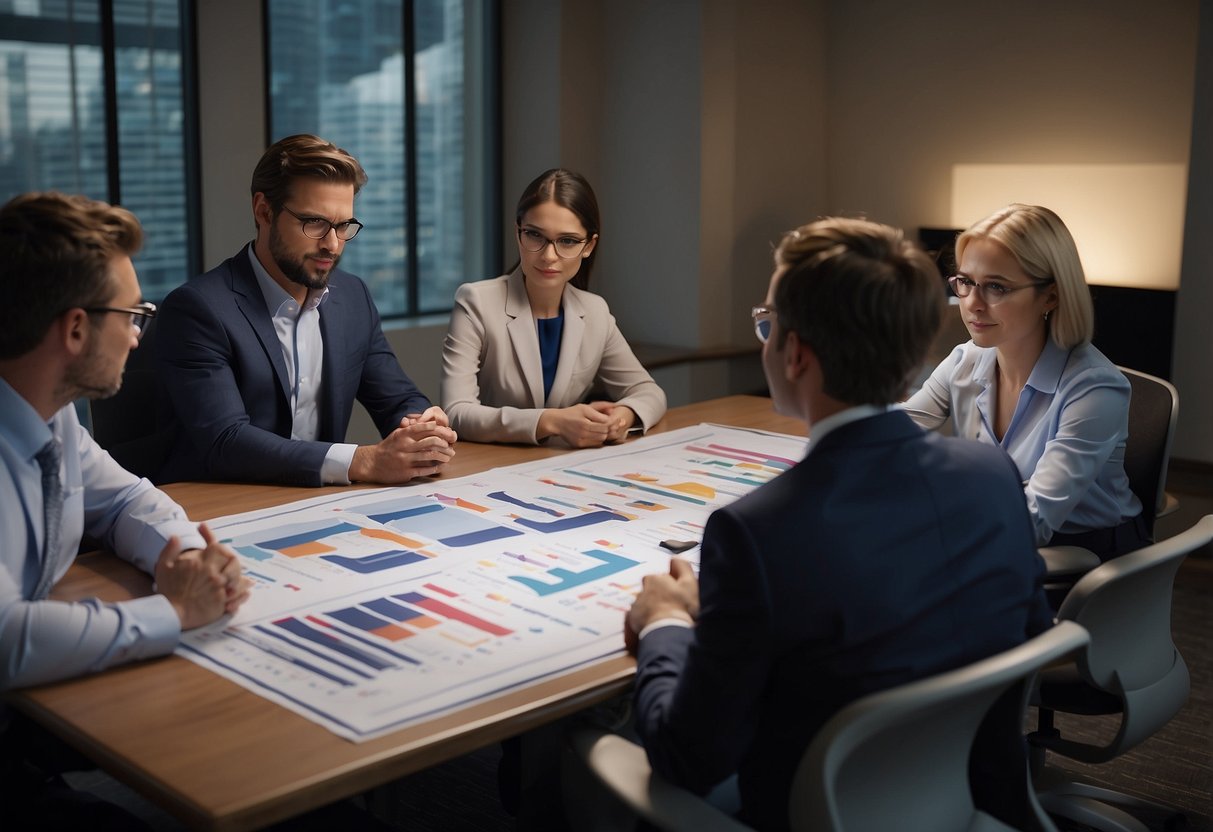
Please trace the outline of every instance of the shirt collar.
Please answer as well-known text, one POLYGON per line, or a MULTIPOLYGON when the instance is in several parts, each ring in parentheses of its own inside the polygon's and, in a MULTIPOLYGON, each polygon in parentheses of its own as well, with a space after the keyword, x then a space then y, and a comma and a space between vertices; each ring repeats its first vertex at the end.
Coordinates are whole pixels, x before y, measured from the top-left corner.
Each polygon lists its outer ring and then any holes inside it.
MULTIPOLYGON (((248 248, 248 256, 271 317, 296 317, 297 313, 294 299, 272 278, 256 256, 254 246, 250 244, 248 248)), ((328 295, 329 287, 320 290, 309 289, 304 303, 303 312, 318 307, 328 295)))
MULTIPOLYGON (((1055 394, 1067 363, 1070 351, 1057 346, 1050 336, 1046 341, 1045 345, 1025 385, 1041 393, 1055 394)), ((997 348, 981 348, 973 366, 972 378, 984 388, 988 388, 993 382, 996 369, 997 348)))
POLYGON ((1069 356, 1070 351, 1057 346, 1051 337, 1046 339, 1046 344, 1033 369, 1026 385, 1042 393, 1049 394, 1056 393, 1069 356))
POLYGON ((810 448, 816 445, 829 433, 847 424, 887 412, 894 406, 890 405, 877 405, 867 404, 851 407, 835 413, 811 425, 810 432, 810 448))
POLYGON ((52 433, 48 423, 44 421, 33 407, 4 380, 0 377, 0 412, 4 413, 4 430, 7 440, 21 457, 32 462, 37 454, 52 438, 52 433))

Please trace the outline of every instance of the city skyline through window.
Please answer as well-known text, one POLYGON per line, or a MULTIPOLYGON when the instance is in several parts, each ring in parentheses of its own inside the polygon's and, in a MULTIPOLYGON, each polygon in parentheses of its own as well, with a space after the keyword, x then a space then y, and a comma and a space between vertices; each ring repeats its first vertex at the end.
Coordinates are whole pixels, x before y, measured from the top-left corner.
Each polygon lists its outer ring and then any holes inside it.
POLYGON ((370 178, 356 199, 355 214, 366 227, 344 250, 341 267, 360 276, 368 285, 384 318, 448 311, 458 284, 485 277, 495 266, 490 216, 496 176, 487 139, 492 102, 482 77, 493 56, 483 47, 491 3, 470 0, 268 0, 270 141, 297 133, 315 133, 350 151, 360 162, 370 178))
POLYGON ((187 124, 181 7, 177 0, 113 0, 110 20, 103 18, 100 0, 0 0, 0 119, 0 202, 25 191, 54 190, 81 194, 125 206, 139 217, 145 232, 144 246, 134 259, 145 297, 156 302, 198 269, 190 222, 196 196, 185 162, 187 124))

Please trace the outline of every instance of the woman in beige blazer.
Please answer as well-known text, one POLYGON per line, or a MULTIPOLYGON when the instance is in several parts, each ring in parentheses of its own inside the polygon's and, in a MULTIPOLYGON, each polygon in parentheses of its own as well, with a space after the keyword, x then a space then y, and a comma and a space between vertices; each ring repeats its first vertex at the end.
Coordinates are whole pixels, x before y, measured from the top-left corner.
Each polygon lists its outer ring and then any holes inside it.
POLYGON ((591 447, 623 439, 632 429, 649 429, 666 411, 666 396, 634 356, 603 299, 586 291, 599 235, 599 213, 595 195, 583 176, 560 168, 543 173, 526 188, 516 207, 519 265, 507 276, 462 285, 457 291, 443 353, 442 404, 460 438, 472 441, 541 443, 555 438, 573 447, 591 447), (591 391, 603 391, 609 400, 584 403, 591 391))

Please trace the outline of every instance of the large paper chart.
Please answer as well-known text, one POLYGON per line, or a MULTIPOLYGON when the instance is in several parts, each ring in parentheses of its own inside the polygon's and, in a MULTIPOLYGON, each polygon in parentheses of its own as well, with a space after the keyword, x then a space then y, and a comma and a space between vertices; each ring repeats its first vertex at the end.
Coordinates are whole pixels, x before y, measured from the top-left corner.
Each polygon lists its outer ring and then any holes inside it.
POLYGON ((692 545, 681 555, 697 563, 698 545, 709 513, 781 474, 805 454, 804 438, 701 424, 608 448, 578 452, 459 479, 329 495, 215 520, 210 527, 237 552, 255 589, 238 615, 184 635, 179 653, 353 741, 364 740, 621 651, 623 618, 647 574, 668 569, 670 553, 663 540, 692 545))

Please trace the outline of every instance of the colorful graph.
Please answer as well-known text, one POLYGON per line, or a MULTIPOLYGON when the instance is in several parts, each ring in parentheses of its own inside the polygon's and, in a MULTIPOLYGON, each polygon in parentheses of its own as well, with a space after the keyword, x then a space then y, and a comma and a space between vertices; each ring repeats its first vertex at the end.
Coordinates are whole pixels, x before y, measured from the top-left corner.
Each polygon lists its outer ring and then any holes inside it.
POLYGON ((599 563, 579 571, 575 571, 561 567, 548 568, 546 575, 555 580, 547 581, 528 576, 510 576, 510 579, 530 588, 542 597, 570 589, 620 572, 639 564, 641 562, 600 549, 593 549, 581 553, 590 559, 599 563))
POLYGON ((424 536, 450 547, 465 547, 522 534, 519 530, 501 526, 463 510, 432 501, 425 497, 410 497, 372 504, 361 508, 370 519, 404 532, 424 536))
POLYGON ((424 560, 433 555, 423 549, 424 542, 387 529, 366 527, 344 520, 323 520, 297 523, 265 530, 253 535, 245 535, 229 542, 243 555, 257 561, 269 560, 275 553, 292 559, 316 557, 358 574, 370 574, 424 560))

